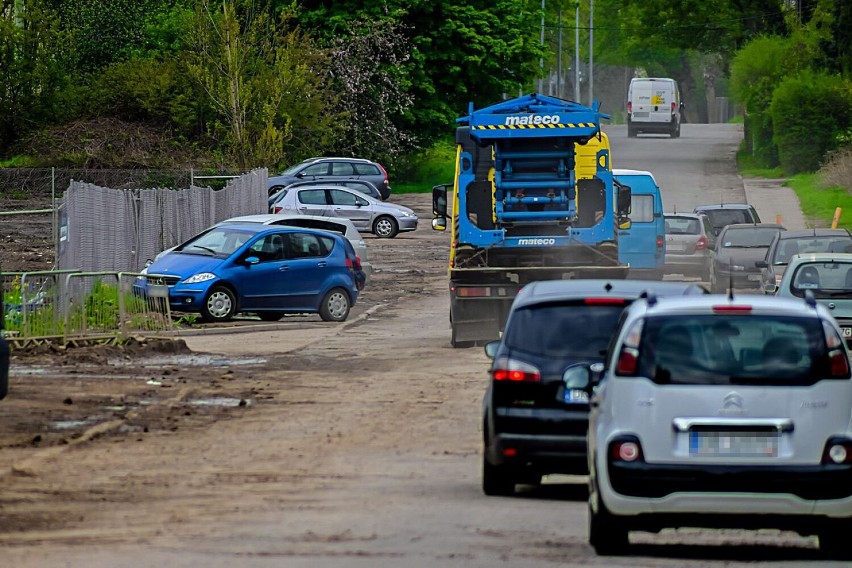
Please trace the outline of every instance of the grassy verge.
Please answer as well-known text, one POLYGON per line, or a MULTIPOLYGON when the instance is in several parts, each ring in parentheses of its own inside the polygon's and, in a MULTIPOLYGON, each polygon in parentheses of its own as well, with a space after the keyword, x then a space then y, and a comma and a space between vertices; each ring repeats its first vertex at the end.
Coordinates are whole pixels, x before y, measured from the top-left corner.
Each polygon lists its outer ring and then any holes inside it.
POLYGON ((797 195, 803 213, 808 220, 816 220, 816 226, 831 226, 836 207, 840 207, 842 211, 838 227, 852 229, 852 196, 844 189, 839 187, 825 188, 821 187, 818 174, 799 174, 789 179, 786 185, 792 188, 797 195))

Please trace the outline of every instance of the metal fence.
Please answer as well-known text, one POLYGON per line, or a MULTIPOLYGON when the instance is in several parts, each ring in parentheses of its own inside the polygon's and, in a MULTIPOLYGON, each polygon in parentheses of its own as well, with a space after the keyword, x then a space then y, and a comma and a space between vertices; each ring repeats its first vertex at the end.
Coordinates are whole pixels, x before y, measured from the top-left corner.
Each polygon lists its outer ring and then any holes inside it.
POLYGON ((139 334, 147 336, 173 337, 175 329, 168 303, 167 292, 149 288, 144 296, 133 290, 133 285, 142 275, 138 273, 116 272, 85 272, 69 270, 3 273, 2 280, 5 309, 5 337, 13 346, 24 347, 31 344, 54 342, 65 344, 92 340, 104 342, 118 341, 139 334))

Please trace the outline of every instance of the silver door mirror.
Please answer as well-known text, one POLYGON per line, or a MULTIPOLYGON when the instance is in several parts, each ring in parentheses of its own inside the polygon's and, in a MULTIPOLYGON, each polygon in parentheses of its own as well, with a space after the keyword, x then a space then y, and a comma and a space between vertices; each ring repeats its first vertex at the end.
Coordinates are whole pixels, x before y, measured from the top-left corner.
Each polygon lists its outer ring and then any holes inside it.
POLYGON ((588 366, 584 365, 577 365, 568 368, 563 375, 563 381, 565 384, 566 389, 584 389, 590 384, 590 370, 588 366))
POLYGON ((500 341, 492 341, 484 345, 485 354, 490 358, 493 359, 495 356, 500 343, 500 341))

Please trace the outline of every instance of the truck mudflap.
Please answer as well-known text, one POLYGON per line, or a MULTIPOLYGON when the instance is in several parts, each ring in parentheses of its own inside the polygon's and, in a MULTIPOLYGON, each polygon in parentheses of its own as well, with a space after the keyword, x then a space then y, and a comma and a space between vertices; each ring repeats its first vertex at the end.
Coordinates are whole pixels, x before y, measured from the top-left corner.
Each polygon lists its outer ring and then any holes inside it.
POLYGON ((474 285, 470 284, 462 285, 451 283, 450 290, 450 304, 451 343, 453 347, 470 347, 498 339, 507 318, 510 307, 518 291, 518 286, 487 284, 474 285))

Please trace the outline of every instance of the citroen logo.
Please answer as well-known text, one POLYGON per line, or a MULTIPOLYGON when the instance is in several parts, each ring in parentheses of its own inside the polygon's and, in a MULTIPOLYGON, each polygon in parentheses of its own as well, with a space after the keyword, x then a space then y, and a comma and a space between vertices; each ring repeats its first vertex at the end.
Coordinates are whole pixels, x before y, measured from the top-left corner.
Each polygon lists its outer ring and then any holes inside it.
POLYGON ((828 303, 827 305, 830 310, 834 310, 836 306, 835 303, 831 302, 833 303, 828 303))
POLYGON ((732 391, 724 397, 723 402, 723 409, 743 409, 743 399, 741 395, 734 391, 732 391))

